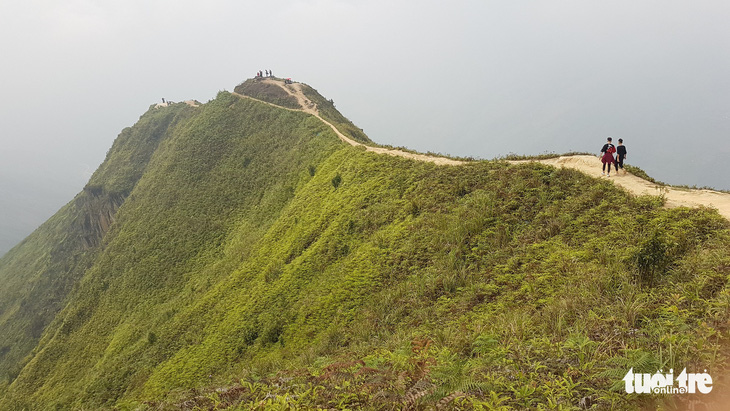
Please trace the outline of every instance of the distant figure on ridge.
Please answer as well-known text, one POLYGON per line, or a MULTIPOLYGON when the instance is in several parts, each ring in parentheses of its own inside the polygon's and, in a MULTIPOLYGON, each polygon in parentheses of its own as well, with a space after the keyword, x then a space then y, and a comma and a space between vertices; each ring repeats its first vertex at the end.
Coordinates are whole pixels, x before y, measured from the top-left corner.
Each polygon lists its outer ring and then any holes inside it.
POLYGON ((271 69, 268 70, 269 74, 269 77, 273 77, 273 73, 271 69))
POLYGON ((616 148, 612 143, 612 137, 607 137, 607 143, 602 147, 601 151, 602 155, 598 155, 603 164, 602 175, 606 175, 610 177, 611 163, 612 165, 615 161, 613 154, 616 152, 616 148), (608 173, 606 174, 606 168, 608 165, 608 173))
POLYGON ((623 143, 623 139, 618 139, 618 145, 616 149, 617 154, 616 163, 614 164, 616 169, 616 173, 618 174, 619 166, 624 172, 625 175, 627 170, 624 170, 624 163, 623 165, 624 160, 627 156, 627 150, 623 143))

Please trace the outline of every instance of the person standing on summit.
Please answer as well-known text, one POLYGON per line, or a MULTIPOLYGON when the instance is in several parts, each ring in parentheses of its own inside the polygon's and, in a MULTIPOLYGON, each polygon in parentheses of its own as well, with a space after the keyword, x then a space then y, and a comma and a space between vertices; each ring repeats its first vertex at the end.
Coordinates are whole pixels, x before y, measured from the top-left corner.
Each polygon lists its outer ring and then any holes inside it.
POLYGON ((612 165, 615 161, 613 154, 616 152, 616 148, 612 143, 612 137, 607 137, 607 143, 602 147, 601 151, 602 155, 598 155, 603 164, 603 170, 602 175, 606 175, 610 177, 611 163, 612 165), (606 174, 606 168, 608 165, 608 173, 606 174))

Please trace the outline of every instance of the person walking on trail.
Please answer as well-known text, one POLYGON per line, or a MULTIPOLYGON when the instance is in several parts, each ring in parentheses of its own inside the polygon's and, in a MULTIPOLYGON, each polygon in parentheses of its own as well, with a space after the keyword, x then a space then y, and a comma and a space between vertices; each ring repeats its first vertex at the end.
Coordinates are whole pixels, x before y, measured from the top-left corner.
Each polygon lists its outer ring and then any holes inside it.
POLYGON ((612 143, 612 137, 607 137, 607 143, 602 147, 601 151, 602 155, 599 156, 603 164, 602 175, 607 175, 609 178, 610 176, 611 166, 615 161, 613 154, 616 152, 616 148, 612 143), (606 167, 608 167, 608 173, 606 174, 606 167))
POLYGON ((623 140, 618 138, 618 145, 616 149, 617 156, 615 165, 616 173, 618 174, 619 167, 626 175, 626 170, 624 170, 624 166, 623 162, 627 155, 627 151, 625 146, 623 144, 623 140))

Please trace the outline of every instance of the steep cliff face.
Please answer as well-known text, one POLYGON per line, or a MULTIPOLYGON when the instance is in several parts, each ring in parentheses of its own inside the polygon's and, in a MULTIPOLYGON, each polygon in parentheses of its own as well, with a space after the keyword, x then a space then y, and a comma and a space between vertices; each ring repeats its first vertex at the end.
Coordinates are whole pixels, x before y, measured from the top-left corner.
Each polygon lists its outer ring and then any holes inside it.
POLYGON ((76 199, 76 206, 82 210, 79 220, 74 221, 74 224, 80 225, 80 230, 83 234, 82 238, 86 249, 96 248, 99 245, 113 223, 116 212, 123 203, 126 197, 122 194, 107 193, 102 190, 94 190, 87 187, 83 191, 89 195, 76 199))
POLYGON ((33 234, 10 252, 0 263, 0 277, 3 285, 0 289, 0 378, 6 381, 14 379, 24 364, 24 359, 37 343, 46 327, 65 304, 68 293, 73 289, 89 266, 113 220, 116 212, 124 200, 121 196, 95 196, 83 191, 33 234))
POLYGON ((192 114, 192 108, 182 104, 165 110, 150 110, 135 126, 125 129, 117 139, 104 161, 83 191, 32 234, 0 259, 0 361, 0 386, 13 380, 27 361, 26 357, 38 343, 43 332, 67 301, 68 294, 77 284, 93 261, 115 219, 116 213, 141 176, 155 149, 174 125, 192 114))
POLYGON ((84 244, 93 247, 113 219, 110 230, 103 236, 98 254, 71 296, 71 301, 47 329, 33 357, 8 389, 17 394, 29 389, 37 393, 31 397, 12 394, 12 406, 33 403, 82 404, 88 402, 116 401, 129 384, 137 385, 146 369, 174 353, 168 343, 177 344, 165 338, 164 344, 152 344, 149 354, 140 356, 133 352, 138 341, 152 341, 163 332, 153 328, 170 322, 176 311, 186 309, 198 294, 214 285, 248 254, 301 186, 312 177, 309 171, 343 145, 326 125, 306 114, 271 108, 264 104, 222 93, 217 99, 199 108, 199 112, 180 124, 160 143, 136 184, 126 197, 116 194, 125 190, 109 190, 124 185, 108 183, 118 180, 110 167, 102 167, 100 173, 108 173, 108 182, 93 178, 78 204, 87 212, 77 221, 86 233, 84 244), (54 383, 59 378, 74 385, 64 388, 54 383), (94 365, 100 354, 110 360, 94 365), (106 356, 105 351, 118 349, 118 355, 106 356), (108 385, 108 377, 124 383, 108 385), (222 263, 225 255, 233 259, 222 263), (61 363, 74 366, 56 367, 61 363))

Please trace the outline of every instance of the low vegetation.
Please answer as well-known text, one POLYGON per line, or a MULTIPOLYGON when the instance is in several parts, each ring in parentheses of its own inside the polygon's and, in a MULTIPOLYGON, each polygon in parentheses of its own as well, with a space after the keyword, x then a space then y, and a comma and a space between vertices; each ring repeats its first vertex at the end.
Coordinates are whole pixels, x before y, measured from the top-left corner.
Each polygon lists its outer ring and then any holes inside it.
POLYGON ((235 93, 244 95, 284 107, 292 109, 299 109, 301 108, 296 98, 290 95, 280 87, 275 85, 263 82, 262 79, 255 78, 247 80, 234 88, 235 93))
POLYGON ((0 388, 8 384, 17 376, 38 343, 44 330, 65 304, 68 295, 92 263, 103 237, 113 220, 116 212, 141 176, 158 144, 177 124, 190 116, 194 109, 182 104, 163 110, 149 110, 134 127, 124 129, 110 150, 105 161, 94 174, 83 191, 26 239, 0 259, 0 379, 0 388))
POLYGON ((345 117, 336 109, 333 101, 326 99, 322 96, 314 89, 308 85, 302 83, 302 90, 306 97, 316 104, 319 114, 326 120, 332 124, 342 133, 356 141, 366 144, 372 144, 372 142, 362 130, 345 117))
MULTIPOLYGON (((659 197, 632 197, 608 181, 535 163, 475 162, 452 168, 372 153, 342 143, 328 127, 314 117, 223 93, 166 130, 140 174, 128 172, 92 184, 103 187, 132 187, 89 265, 21 368, 0 387, 0 409, 44 408, 77 409, 424 409, 428 407, 466 409, 632 409, 679 406, 687 398, 625 394, 622 379, 628 370, 653 373, 660 369, 708 370, 715 377, 725 364, 730 310, 730 224, 711 209, 664 209, 659 197)), ((124 144, 115 144, 106 161, 124 161, 124 144)), ((44 244, 24 250, 26 260, 45 252, 44 244)), ((726 383, 718 378, 715 393, 726 383)))
POLYGON ((540 160, 556 158, 563 156, 589 155, 594 155, 593 153, 581 152, 576 152, 573 151, 562 154, 551 152, 546 152, 541 154, 535 155, 524 155, 516 154, 512 153, 502 157, 495 159, 496 160, 506 160, 510 161, 521 160, 540 160))

